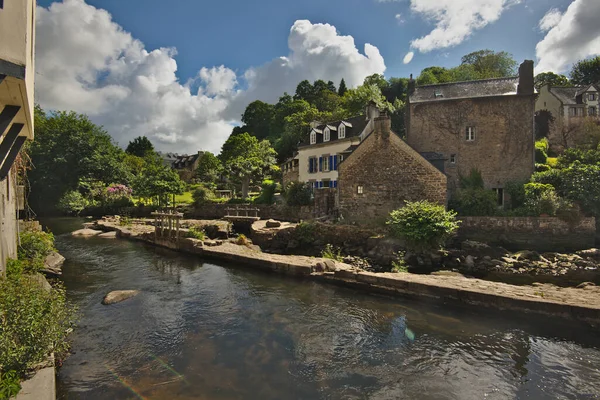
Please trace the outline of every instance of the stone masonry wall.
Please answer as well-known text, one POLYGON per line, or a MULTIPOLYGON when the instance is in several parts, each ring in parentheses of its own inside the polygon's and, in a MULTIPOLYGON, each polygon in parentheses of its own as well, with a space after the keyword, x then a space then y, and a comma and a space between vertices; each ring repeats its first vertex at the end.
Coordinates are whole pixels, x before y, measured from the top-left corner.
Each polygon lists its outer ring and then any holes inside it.
POLYGON ((554 252, 579 250, 593 247, 595 240, 595 218, 583 218, 577 226, 572 226, 556 217, 461 217, 462 222, 455 240, 455 244, 465 240, 473 240, 495 245, 499 245, 511 250, 520 250, 525 249, 554 252))
POLYGON ((204 219, 219 219, 224 217, 227 213, 226 208, 245 207, 258 208, 261 219, 274 219, 294 222, 298 222, 302 220, 308 220, 313 218, 313 208, 309 206, 293 207, 281 205, 243 205, 221 204, 206 204, 199 207, 191 209, 185 212, 185 218, 204 219))
POLYGON ((427 200, 441 204, 446 204, 446 176, 409 146, 391 130, 390 121, 388 117, 381 117, 375 120, 374 131, 362 141, 358 148, 339 165, 339 179, 338 183, 340 215, 347 221, 373 226, 383 224, 392 210, 402 207, 405 201, 427 200), (362 193, 357 189, 362 186, 362 193))
POLYGON ((473 168, 480 169, 486 189, 503 188, 505 183, 512 181, 527 181, 534 170, 534 100, 532 96, 523 96, 509 95, 498 97, 458 100, 436 101, 428 103, 410 104, 410 116, 407 134, 407 143, 419 152, 440 152, 446 157, 445 170, 448 176, 448 186, 451 191, 457 187, 459 175, 467 176, 473 168), (473 127, 475 131, 475 141, 466 141, 466 127, 473 127), (452 154, 456 154, 456 161, 453 165, 449 159, 452 154))

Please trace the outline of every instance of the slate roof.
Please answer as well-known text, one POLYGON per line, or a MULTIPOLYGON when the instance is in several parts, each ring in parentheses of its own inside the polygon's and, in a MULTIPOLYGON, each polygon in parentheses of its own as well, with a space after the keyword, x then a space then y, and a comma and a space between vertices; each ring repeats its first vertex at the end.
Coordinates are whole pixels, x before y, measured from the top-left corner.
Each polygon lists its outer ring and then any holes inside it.
POLYGON ((197 153, 193 155, 184 155, 178 156, 172 164, 172 167, 176 169, 181 169, 187 167, 191 165, 197 160, 200 155, 200 154, 197 153))
POLYGON ((416 103, 466 98, 488 97, 505 95, 516 94, 519 81, 519 77, 508 77, 504 78, 498 78, 481 80, 417 86, 414 92, 410 97, 410 103, 416 103))
MULTIPOLYGON (((364 115, 359 115, 348 119, 331 122, 317 126, 314 130, 317 132, 317 140, 315 144, 323 143, 323 131, 328 126, 332 126, 336 128, 335 130, 330 129, 330 142, 338 141, 338 133, 337 129, 343 121, 346 123, 345 138, 354 137, 359 136, 367 125, 368 121, 364 115)), ((310 146, 310 133, 314 129, 311 129, 308 135, 305 136, 299 146, 302 147, 310 146)))
POLYGON ((550 87, 549 89, 551 93, 553 93, 564 105, 571 104, 577 104, 577 99, 576 99, 581 88, 579 87, 550 87))

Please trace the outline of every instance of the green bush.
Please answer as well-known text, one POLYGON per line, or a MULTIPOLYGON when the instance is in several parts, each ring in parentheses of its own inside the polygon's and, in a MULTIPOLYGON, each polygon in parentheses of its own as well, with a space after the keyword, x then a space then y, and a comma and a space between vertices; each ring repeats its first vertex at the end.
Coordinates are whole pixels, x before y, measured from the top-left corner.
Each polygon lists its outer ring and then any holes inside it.
POLYGON ((535 166, 535 172, 544 172, 550 170, 551 168, 549 165, 545 164, 536 163, 535 166))
POLYGON ((74 324, 75 309, 66 301, 65 291, 61 286, 57 286, 52 290, 46 290, 37 279, 25 275, 14 279, 0 279, 0 371, 15 371, 21 376, 30 368, 46 359, 51 352, 55 352, 58 357, 64 355, 68 349, 67 334, 71 331, 74 324))
POLYGON ((316 235, 316 227, 313 223, 307 222, 302 222, 297 225, 294 231, 294 238, 302 244, 306 245, 311 244, 315 241, 316 235))
POLYGON ((287 205, 292 206, 301 206, 308 205, 312 204, 312 189, 309 183, 294 182, 290 182, 285 188, 284 197, 287 205))
POLYGON ((206 236, 205 231, 202 229, 192 226, 191 226, 188 231, 186 235, 186 237, 201 240, 205 240, 206 236))
POLYGON ((7 259, 6 268, 6 277, 10 279, 22 276, 28 268, 28 264, 25 261, 16 259, 7 259))
POLYGON ((212 201, 215 196, 213 191, 206 187, 201 185, 197 185, 199 186, 192 192, 192 196, 195 206, 206 204, 212 201))
POLYGON ((343 257, 341 253, 341 249, 337 247, 332 246, 331 244, 327 244, 324 249, 321 253, 321 257, 324 258, 330 259, 341 262, 343 261, 343 257))
POLYGON ((582 217, 581 210, 577 204, 575 204, 568 200, 564 199, 560 199, 558 205, 556 212, 557 217, 571 225, 575 226, 581 221, 582 217))
POLYGON ((543 138, 535 142, 535 162, 538 164, 546 164, 547 162, 548 154, 547 156, 548 148, 548 142, 547 138, 543 138))
POLYGON ((449 208, 455 211, 460 215, 467 216, 489 216, 494 215, 498 212, 497 195, 494 191, 480 188, 470 188, 466 189, 459 189, 454 195, 449 204, 449 208))
POLYGON ((525 191, 524 187, 525 183, 519 182, 515 182, 511 181, 506 183, 504 189, 506 194, 508 194, 510 198, 510 209, 517 209, 523 207, 525 202, 525 191))
POLYGON ((400 251, 397 254, 397 259, 393 261, 392 262, 392 267, 391 271, 396 273, 403 272, 408 272, 408 266, 405 260, 404 261, 405 253, 406 252, 400 251))
POLYGON ((555 169, 549 169, 551 170, 541 172, 537 172, 533 174, 531 178, 531 182, 534 183, 547 184, 553 186, 557 191, 561 188, 563 184, 564 174, 561 170, 555 169))
POLYGON ((66 214, 78 216, 84 210, 89 203, 79 191, 67 191, 60 199, 57 206, 59 210, 66 214))
POLYGON ((415 202, 407 202, 404 207, 391 212, 387 224, 390 229, 390 233, 395 237, 404 240, 407 246, 411 249, 417 251, 433 250, 443 246, 446 241, 459 227, 459 221, 456 220, 456 213, 452 211, 446 211, 444 207, 440 205, 426 201, 419 201, 415 202))
POLYGON ((474 168, 470 171, 469 175, 465 176, 459 175, 459 182, 460 188, 465 189, 484 189, 484 184, 482 175, 479 170, 474 168))
POLYGON ((264 180, 262 184, 262 189, 260 195, 254 199, 254 204, 273 204, 275 200, 275 194, 277 189, 277 185, 274 181, 270 180, 264 180))
POLYGON ((534 183, 529 183, 524 186, 525 192, 525 207, 534 215, 540 215, 544 214, 552 216, 556 215, 560 200, 553 186, 548 184, 534 183))
POLYGON ((21 378, 18 372, 13 370, 8 371, 4 372, 0 369, 0 400, 10 399, 18 394, 21 389, 21 385, 20 382, 21 378))
POLYGON ((43 268, 46 257, 55 250, 54 245, 54 237, 52 233, 40 231, 25 231, 20 234, 20 243, 18 249, 18 259, 24 262, 24 273, 33 273, 38 271, 43 268))
POLYGON ((239 234, 235 242, 237 245, 244 246, 250 246, 250 242, 247 237, 243 234, 239 234))
POLYGON ((227 202, 227 204, 250 204, 254 201, 250 198, 237 198, 236 197, 229 199, 227 202))

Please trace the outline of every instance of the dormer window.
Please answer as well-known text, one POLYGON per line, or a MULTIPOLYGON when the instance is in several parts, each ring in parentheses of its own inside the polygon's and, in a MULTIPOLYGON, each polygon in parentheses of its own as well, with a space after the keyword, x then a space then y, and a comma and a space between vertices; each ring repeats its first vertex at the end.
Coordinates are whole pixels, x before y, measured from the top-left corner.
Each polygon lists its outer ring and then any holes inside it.
POLYGON ((325 128, 324 133, 324 137, 323 141, 326 142, 330 141, 330 130, 327 126, 327 128, 325 128))
POLYGON ((316 133, 313 129, 310 134, 310 144, 315 144, 316 142, 316 133))
POLYGON ((344 139, 346 134, 346 127, 343 123, 339 126, 338 133, 338 138, 340 139, 344 139))

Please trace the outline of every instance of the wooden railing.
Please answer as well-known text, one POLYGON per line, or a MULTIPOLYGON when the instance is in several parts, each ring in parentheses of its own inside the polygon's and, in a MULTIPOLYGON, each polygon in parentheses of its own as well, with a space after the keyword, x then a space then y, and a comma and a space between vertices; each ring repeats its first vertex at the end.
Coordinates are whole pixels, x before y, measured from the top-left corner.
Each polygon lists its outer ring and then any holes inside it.
POLYGON ((230 217, 249 217, 258 218, 260 209, 253 207, 231 207, 225 209, 226 213, 225 218, 230 217))
POLYGON ((179 238, 180 226, 180 221, 183 217, 183 214, 175 211, 169 210, 159 212, 154 212, 151 214, 154 218, 155 236, 155 240, 159 237, 164 238, 172 238, 176 240, 180 239, 179 238))

